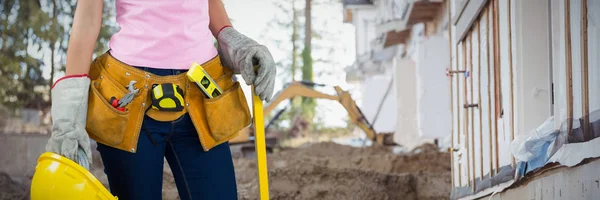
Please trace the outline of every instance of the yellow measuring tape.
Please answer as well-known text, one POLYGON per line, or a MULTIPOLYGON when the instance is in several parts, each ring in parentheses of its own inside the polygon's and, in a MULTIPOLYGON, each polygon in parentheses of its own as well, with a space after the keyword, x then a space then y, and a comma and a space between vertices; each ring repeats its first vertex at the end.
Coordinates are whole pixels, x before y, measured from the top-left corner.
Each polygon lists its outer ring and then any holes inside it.
POLYGON ((258 175, 260 200, 268 200, 269 198, 268 174, 267 165, 266 148, 265 139, 266 141, 265 135, 263 106, 262 101, 259 97, 255 92, 255 88, 256 87, 252 86, 252 93, 253 111, 255 131, 255 146, 257 162, 258 175))

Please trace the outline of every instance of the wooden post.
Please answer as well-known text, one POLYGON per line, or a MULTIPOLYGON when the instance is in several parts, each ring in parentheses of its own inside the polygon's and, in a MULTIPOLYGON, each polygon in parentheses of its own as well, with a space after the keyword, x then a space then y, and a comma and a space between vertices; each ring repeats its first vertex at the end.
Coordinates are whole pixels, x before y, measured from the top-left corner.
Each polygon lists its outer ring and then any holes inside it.
MULTIPOLYGON (((515 131, 516 127, 515 124, 515 120, 514 91, 514 80, 513 65, 512 54, 513 56, 512 47, 512 32, 511 11, 511 0, 507 0, 508 8, 507 7, 508 19, 507 23, 508 25, 508 40, 509 56, 510 90, 511 112, 510 120, 511 124, 511 141, 514 140, 515 136, 515 131)), ((511 166, 515 168, 515 160, 513 156, 511 156, 511 166)))
MULTIPOLYGON (((468 123, 469 121, 468 110, 464 109, 463 108, 464 116, 464 132, 466 136, 465 138, 466 140, 466 150, 467 156, 466 154, 467 160, 467 173, 468 177, 467 178, 468 186, 471 186, 471 184, 470 159, 470 153, 469 148, 470 150, 469 135, 468 123)), ((466 70, 468 69, 466 60, 467 58, 467 51, 466 46, 468 39, 465 39, 462 44, 463 44, 463 61, 465 69, 466 70)), ((468 95, 467 97, 468 92, 467 87, 467 79, 468 78, 464 77, 464 85, 463 90, 464 102, 465 104, 468 100, 468 95)))
MULTIPOLYGON (((451 159, 451 180, 452 188, 456 187, 455 186, 455 182, 454 171, 452 170, 456 170, 454 167, 454 116, 453 111, 454 113, 453 106, 454 105, 453 98, 453 84, 452 86, 454 76, 449 76, 450 101, 451 119, 451 128, 450 132, 451 138, 451 147, 450 151, 451 159)), ((452 29, 451 16, 451 1, 446 1, 447 10, 448 16, 448 21, 449 49, 450 57, 449 61, 450 67, 449 65, 449 70, 452 70, 452 62, 453 58, 452 47, 453 46, 452 29)))
POLYGON ((572 58, 571 43, 570 8, 570 0, 565 0, 565 11, 564 15, 565 21, 565 31, 566 43, 565 47, 566 51, 566 63, 567 99, 567 130, 569 137, 572 133, 573 125, 573 97, 572 74, 572 58))
MULTIPOLYGON (((472 73, 474 68, 473 61, 473 33, 476 27, 478 27, 474 23, 471 30, 469 34, 469 68, 470 76, 466 79, 470 79, 470 104, 474 104, 473 99, 474 101, 474 90, 473 85, 474 85, 473 81, 474 81, 472 73)), ((473 183, 475 183, 476 175, 476 171, 475 162, 476 164, 475 155, 475 141, 474 134, 475 136, 474 123, 474 110, 472 109, 467 109, 470 114, 470 120, 468 120, 471 126, 470 130, 471 151, 471 159, 472 175, 472 179, 473 183)), ((475 184, 473 184, 473 191, 475 191, 475 184)))
POLYGON ((582 7, 581 8, 582 17, 581 24, 581 36, 582 74, 582 95, 583 111, 583 125, 582 123, 583 128, 584 138, 586 141, 591 140, 593 136, 590 130, 589 109, 589 86, 588 77, 589 79, 588 72, 588 31, 587 4, 587 0, 581 0, 582 7))
POLYGON ((494 176, 493 153, 494 149, 493 140, 492 108, 491 83, 492 78, 491 74, 490 49, 491 48, 490 43, 490 21, 491 15, 489 14, 492 6, 488 6, 485 13, 487 22, 486 23, 486 36, 487 60, 486 58, 487 64, 487 70, 488 92, 488 114, 489 132, 490 136, 489 137, 490 153, 489 151, 490 161, 490 176, 494 176))
POLYGON ((478 96, 478 103, 480 106, 478 107, 479 111, 479 122, 480 148, 480 180, 482 180, 484 175, 484 171, 483 156, 484 153, 483 148, 484 150, 483 141, 483 116, 482 112, 483 104, 481 96, 481 71, 482 55, 481 50, 483 45, 481 45, 481 28, 479 25, 481 25, 481 19, 485 19, 483 18, 484 17, 480 18, 478 23, 479 23, 477 30, 478 32, 478 36, 477 40, 478 46, 478 57, 479 55, 478 64, 478 91, 479 89, 478 96))
MULTIPOLYGON (((459 86, 460 86, 459 82, 459 78, 457 75, 456 82, 455 80, 457 88, 456 93, 456 109, 456 114, 457 122, 456 126, 457 132, 457 144, 459 144, 459 148, 461 147, 460 144, 461 144, 460 135, 462 134, 461 131, 460 108, 460 90, 459 86)), ((455 47, 456 57, 456 70, 459 70, 459 64, 460 64, 458 60, 459 54, 459 44, 457 43, 455 47)), ((459 186, 462 186, 462 165, 460 161, 458 164, 459 172, 458 170, 459 182, 459 186)))
POLYGON ((500 73, 500 57, 499 24, 499 15, 498 8, 499 0, 493 0, 494 29, 494 62, 495 98, 495 115, 494 119, 495 145, 496 146, 495 153, 496 163, 495 169, 498 174, 499 166, 499 153, 498 146, 499 148, 498 135, 498 127, 497 120, 501 117, 502 99, 500 73))

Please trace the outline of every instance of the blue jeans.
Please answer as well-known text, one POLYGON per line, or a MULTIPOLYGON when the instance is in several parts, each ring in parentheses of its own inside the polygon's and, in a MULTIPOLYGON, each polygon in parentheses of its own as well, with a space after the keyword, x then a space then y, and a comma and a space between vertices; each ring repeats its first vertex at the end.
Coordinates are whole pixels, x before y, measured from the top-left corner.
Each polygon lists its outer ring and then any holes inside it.
MULTIPOLYGON (((97 149, 100 153, 108 179, 111 193, 121 200, 147 200, 162 199, 162 190, 164 158, 166 158, 173 174, 181 200, 194 199, 217 199, 222 200, 237 199, 236 181, 231 153, 228 143, 221 144, 206 152, 202 148, 197 133, 189 115, 185 114, 180 118, 171 122, 159 122, 147 116, 144 119, 138 142, 138 149, 136 153, 132 153, 113 148, 99 143, 97 149)), ((178 70, 139 68, 157 75, 173 75, 185 72, 178 70)))

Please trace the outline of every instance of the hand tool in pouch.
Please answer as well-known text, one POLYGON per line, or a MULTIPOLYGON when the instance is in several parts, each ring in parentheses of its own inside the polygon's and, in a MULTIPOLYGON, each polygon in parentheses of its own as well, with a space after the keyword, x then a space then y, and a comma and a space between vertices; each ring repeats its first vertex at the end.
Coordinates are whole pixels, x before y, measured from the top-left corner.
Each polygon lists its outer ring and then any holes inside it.
POLYGON ((162 84, 154 84, 151 91, 152 109, 163 111, 174 111, 176 112, 184 110, 184 100, 183 95, 184 97, 183 90, 179 86, 171 83, 164 83, 162 84))
POLYGON ((194 83, 200 88, 207 98, 211 99, 216 97, 223 93, 222 89, 216 84, 216 83, 208 74, 203 68, 202 66, 195 62, 194 62, 186 74, 189 80, 194 83))
POLYGON ((121 99, 117 99, 117 98, 113 96, 109 101, 110 104, 115 108, 120 111, 125 111, 125 106, 131 102, 135 96, 139 91, 139 89, 136 89, 134 85, 137 82, 135 81, 130 81, 129 86, 128 84, 127 88, 129 92, 122 97, 121 99))

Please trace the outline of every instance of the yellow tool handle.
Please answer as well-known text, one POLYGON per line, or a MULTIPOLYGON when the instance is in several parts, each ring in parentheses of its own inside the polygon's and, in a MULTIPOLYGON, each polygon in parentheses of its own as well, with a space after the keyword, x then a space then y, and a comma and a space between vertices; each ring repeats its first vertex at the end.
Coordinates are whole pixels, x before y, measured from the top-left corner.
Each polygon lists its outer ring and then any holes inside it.
POLYGON ((255 149, 257 161, 260 200, 269 200, 268 172, 267 167, 265 130, 264 125, 264 121, 263 106, 262 101, 259 96, 255 94, 255 89, 252 85, 252 93, 253 111, 255 131, 255 149))

